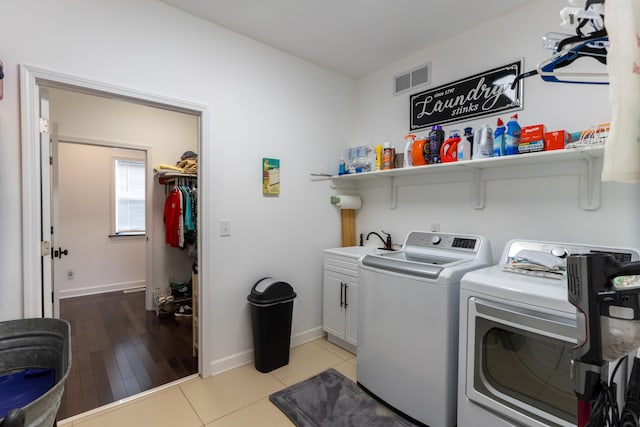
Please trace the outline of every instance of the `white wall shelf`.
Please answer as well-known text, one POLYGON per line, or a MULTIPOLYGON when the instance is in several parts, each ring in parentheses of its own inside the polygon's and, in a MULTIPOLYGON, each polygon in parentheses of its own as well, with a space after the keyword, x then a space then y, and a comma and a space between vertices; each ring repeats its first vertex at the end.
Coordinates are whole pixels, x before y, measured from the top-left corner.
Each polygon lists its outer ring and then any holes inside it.
POLYGON ((386 181, 390 189, 390 209, 397 207, 397 187, 396 178, 405 177, 420 176, 431 182, 441 182, 438 177, 451 172, 466 172, 462 180, 470 181, 472 185, 472 208, 483 209, 485 204, 484 186, 487 179, 497 179, 495 174, 489 176, 489 171, 509 171, 504 179, 512 177, 529 177, 575 175, 580 176, 580 207, 585 210, 597 210, 600 206, 600 177, 597 173, 599 163, 603 160, 604 146, 596 146, 562 150, 546 151, 494 158, 411 167, 338 176, 331 176, 332 189, 358 189, 358 182, 381 180, 386 181), (528 166, 546 166, 543 168, 532 168, 528 166))

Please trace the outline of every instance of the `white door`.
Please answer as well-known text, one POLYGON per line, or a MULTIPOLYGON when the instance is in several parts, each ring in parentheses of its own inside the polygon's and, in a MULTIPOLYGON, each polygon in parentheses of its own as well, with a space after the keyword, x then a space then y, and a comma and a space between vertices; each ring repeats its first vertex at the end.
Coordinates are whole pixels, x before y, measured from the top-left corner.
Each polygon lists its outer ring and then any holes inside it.
POLYGON ((52 230, 51 237, 52 248, 51 267, 51 278, 53 311, 53 317, 59 318, 60 314, 59 284, 61 283, 59 277, 60 273, 56 267, 56 260, 67 254, 67 250, 53 244, 60 243, 59 228, 59 222, 58 183, 58 153, 59 145, 57 127, 57 123, 50 123, 49 129, 50 133, 50 138, 51 159, 50 163, 51 203, 51 209, 50 214, 52 230))
POLYGON ((53 308, 53 264, 52 251, 55 246, 53 240, 51 214, 51 182, 52 178, 51 157, 51 146, 49 128, 49 95, 46 89, 40 88, 39 92, 40 114, 40 152, 41 174, 41 219, 42 223, 41 238, 44 246, 48 246, 49 250, 42 250, 42 281, 43 313, 44 317, 54 317, 53 308))
POLYGON ((345 282, 342 275, 325 269, 324 271, 323 290, 323 330, 341 339, 345 338, 344 288, 345 282))
POLYGON ((345 340, 353 345, 357 345, 357 313, 358 309, 357 307, 358 285, 357 280, 349 279, 346 283, 345 299, 346 317, 345 340))

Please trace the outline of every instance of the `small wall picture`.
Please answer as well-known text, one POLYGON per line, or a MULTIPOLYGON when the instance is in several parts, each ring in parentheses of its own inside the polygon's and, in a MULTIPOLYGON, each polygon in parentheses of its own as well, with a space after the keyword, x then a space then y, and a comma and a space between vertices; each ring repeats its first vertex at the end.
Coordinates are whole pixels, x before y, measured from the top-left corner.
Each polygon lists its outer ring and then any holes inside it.
POLYGON ((268 196, 275 196, 279 195, 280 191, 280 163, 279 159, 263 158, 263 195, 268 196))

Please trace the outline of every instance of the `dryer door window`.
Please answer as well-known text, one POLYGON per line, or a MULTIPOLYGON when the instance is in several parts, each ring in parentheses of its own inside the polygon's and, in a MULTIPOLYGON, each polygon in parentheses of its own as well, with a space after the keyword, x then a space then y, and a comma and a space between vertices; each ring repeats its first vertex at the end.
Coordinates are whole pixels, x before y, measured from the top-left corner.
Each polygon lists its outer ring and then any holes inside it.
MULTIPOLYGON (((574 340, 570 338, 560 339, 557 331, 545 330, 544 325, 558 327, 558 317, 549 322, 542 315, 536 316, 529 310, 519 314, 519 307, 504 307, 504 316, 501 315, 502 308, 499 303, 484 305, 476 301, 475 307, 477 310, 473 319, 472 351, 467 354, 473 358, 472 367, 472 398, 478 402, 486 404, 508 416, 515 414, 535 420, 542 425, 563 426, 577 423, 577 401, 570 376, 570 370, 574 340)), ((571 325, 562 325, 566 330, 570 329, 571 325)))
POLYGON ((493 325, 485 319, 478 319, 479 325, 484 332, 478 351, 475 387, 485 394, 490 394, 511 406, 508 400, 502 397, 510 397, 521 403, 535 407, 571 422, 577 421, 577 404, 570 376, 570 368, 573 344, 509 327, 493 325))

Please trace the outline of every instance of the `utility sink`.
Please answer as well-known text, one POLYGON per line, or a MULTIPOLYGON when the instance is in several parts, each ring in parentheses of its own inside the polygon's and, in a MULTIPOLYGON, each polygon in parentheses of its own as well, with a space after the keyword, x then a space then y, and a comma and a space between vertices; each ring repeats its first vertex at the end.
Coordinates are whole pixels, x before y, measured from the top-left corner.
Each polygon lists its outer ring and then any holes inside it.
POLYGON ((328 249, 324 252, 331 253, 337 255, 346 256, 356 258, 360 258, 365 255, 380 252, 387 252, 384 250, 378 248, 374 246, 351 246, 349 247, 341 247, 328 249))

